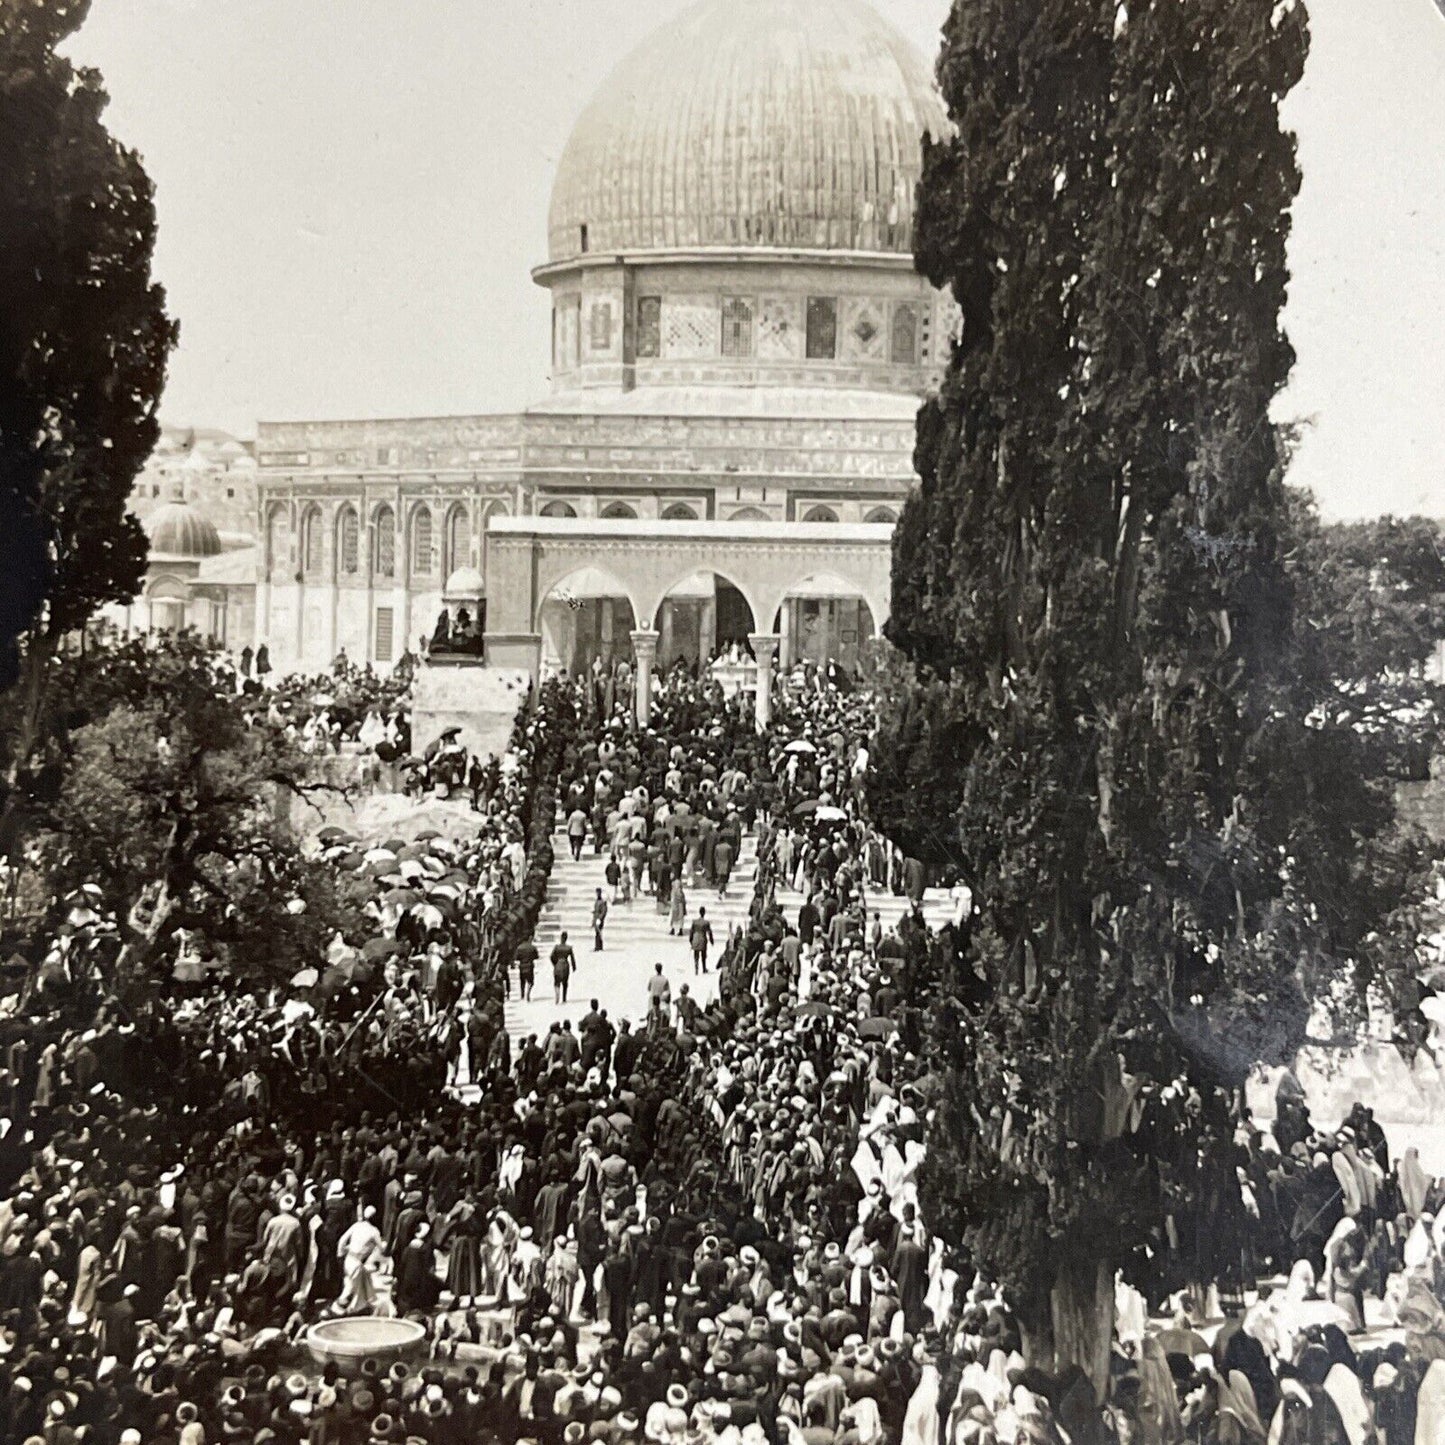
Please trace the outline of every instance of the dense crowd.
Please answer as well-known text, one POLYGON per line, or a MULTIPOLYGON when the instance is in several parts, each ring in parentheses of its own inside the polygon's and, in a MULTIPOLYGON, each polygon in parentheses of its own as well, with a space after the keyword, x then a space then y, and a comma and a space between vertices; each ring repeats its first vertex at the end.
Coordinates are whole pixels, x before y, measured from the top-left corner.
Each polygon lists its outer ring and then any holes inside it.
MULTIPOLYGON (((1111 1388, 1102 1410, 1078 1369, 1055 1376, 1025 1365, 1019 1331, 996 1284, 930 1233, 916 1190, 933 1085, 926 1071, 927 1018, 947 953, 966 941, 971 899, 958 888, 938 930, 923 922, 924 872, 871 830, 862 798, 871 728, 867 697, 812 673, 780 684, 773 728, 760 736, 747 699, 678 671, 658 680, 651 729, 633 727, 614 673, 546 685, 521 719, 507 757, 482 772, 469 836, 371 843, 334 832, 321 840, 334 863, 376 880, 367 940, 340 940, 312 979, 271 997, 200 992, 131 1012, 106 1004, 78 1019, 59 996, 8 1022, 0 1175, 0 1435, 50 1445, 357 1445, 628 1441, 883 1445, 1002 1441, 1436 1442, 1445 1439, 1445 1227, 1440 1188, 1410 1151, 1396 1160, 1365 1109, 1329 1133, 1314 1127, 1287 1076, 1271 1132, 1238 1122, 1238 1190, 1203 1211, 1180 1201, 1179 1228, 1236 1226, 1238 1268, 1223 1324, 1205 1331, 1206 1298, 1160 1327, 1143 1298, 1121 1285, 1111 1388), (553 822, 605 862, 608 888, 644 895, 690 930, 750 839, 759 857, 747 928, 723 942, 716 999, 680 994, 629 1020, 594 1002, 580 1024, 514 1042, 504 1025, 505 994, 529 986, 553 822), (349 1314, 399 1314, 423 1326, 421 1357, 350 1375, 317 1363, 302 1344, 310 1323, 349 1314), (882 894, 909 897, 896 928, 881 925, 882 894), (1288 1283, 1257 1295, 1246 1278, 1275 1271, 1288 1283)), ((80 902, 74 947, 101 947, 107 924, 80 902)))

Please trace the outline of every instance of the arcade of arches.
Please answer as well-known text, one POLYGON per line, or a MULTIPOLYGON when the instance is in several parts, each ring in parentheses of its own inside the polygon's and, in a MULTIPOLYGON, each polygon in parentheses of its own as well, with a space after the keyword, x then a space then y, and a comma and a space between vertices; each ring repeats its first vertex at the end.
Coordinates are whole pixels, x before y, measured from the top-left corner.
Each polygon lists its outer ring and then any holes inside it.
POLYGON ((487 660, 536 672, 576 671, 623 658, 636 663, 639 676, 675 666, 714 665, 744 688, 755 688, 777 663, 786 668, 803 659, 855 668, 888 615, 891 528, 885 523, 671 523, 621 518, 601 519, 581 528, 572 519, 498 518, 490 535, 492 578, 487 660))

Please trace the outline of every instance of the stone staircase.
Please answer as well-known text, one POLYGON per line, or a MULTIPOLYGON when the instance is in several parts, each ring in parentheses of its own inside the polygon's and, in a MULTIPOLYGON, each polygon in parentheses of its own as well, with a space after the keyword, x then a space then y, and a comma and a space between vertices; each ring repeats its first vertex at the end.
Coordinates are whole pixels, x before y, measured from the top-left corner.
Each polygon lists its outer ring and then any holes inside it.
MULTIPOLYGON (((531 1032, 544 1037, 553 1021, 572 1019, 574 1031, 595 997, 614 1023, 625 1017, 637 1023, 646 1018, 646 985, 656 962, 662 962, 675 998, 684 983, 704 1004, 716 996, 716 973, 695 978, 688 940, 668 935, 668 912, 659 912, 655 899, 647 895, 611 905, 604 930, 604 950, 594 953, 590 913, 598 886, 607 891, 604 874, 606 854, 595 855, 589 841, 580 860, 574 862, 565 833, 558 831, 552 839, 556 856, 534 939, 539 955, 531 1002, 521 1002, 514 972, 504 1020, 514 1045, 531 1032), (550 953, 565 929, 579 965, 570 982, 568 1002, 554 1004, 550 953)), ((752 836, 745 838, 724 899, 703 883, 685 888, 689 925, 702 906, 713 927, 714 945, 710 952, 710 964, 720 956, 730 931, 745 921, 756 880, 756 843, 752 836)))

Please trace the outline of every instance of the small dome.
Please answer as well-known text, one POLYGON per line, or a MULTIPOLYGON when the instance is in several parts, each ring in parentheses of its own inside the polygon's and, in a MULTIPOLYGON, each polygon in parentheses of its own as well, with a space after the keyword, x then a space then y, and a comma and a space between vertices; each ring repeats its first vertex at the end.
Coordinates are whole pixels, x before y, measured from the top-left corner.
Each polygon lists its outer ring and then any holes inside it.
POLYGON ((221 554, 222 544, 216 527, 198 511, 183 501, 171 501, 163 505, 151 514, 146 525, 152 555, 185 559, 198 559, 212 557, 221 554))
POLYGON ((458 567, 447 579, 444 588, 444 597, 449 599, 465 600, 484 597, 485 593, 484 581, 481 574, 476 568, 469 566, 458 567))

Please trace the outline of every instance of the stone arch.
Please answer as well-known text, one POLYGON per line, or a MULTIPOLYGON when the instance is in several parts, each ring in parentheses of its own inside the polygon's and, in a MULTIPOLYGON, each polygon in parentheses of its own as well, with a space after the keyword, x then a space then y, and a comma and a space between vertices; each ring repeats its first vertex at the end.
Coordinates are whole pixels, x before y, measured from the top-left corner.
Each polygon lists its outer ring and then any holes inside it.
POLYGON ((545 675, 559 667, 579 671, 587 669, 595 657, 610 658, 631 656, 631 633, 637 626, 639 616, 633 592, 611 568, 575 559, 558 561, 538 576, 533 629, 540 637, 542 670, 545 675))
POLYGON ((817 662, 832 660, 854 669, 864 664, 867 646, 880 637, 887 614, 887 590, 877 579, 858 575, 863 569, 826 567, 790 581, 780 591, 777 611, 770 616, 770 629, 784 636, 783 653, 788 662, 808 657, 817 662))
POLYGON ((650 580, 649 594, 639 615, 647 626, 659 632, 658 661, 663 668, 679 657, 706 663, 716 648, 731 640, 747 647, 747 637, 758 630, 759 614, 747 568, 733 569, 725 559, 722 566, 704 554, 671 564, 661 561, 654 574, 663 579, 660 584, 650 580), (698 577, 708 579, 707 591, 678 590, 698 577))
POLYGON ((540 510, 539 516, 550 518, 574 518, 578 515, 576 509, 569 502, 559 499, 555 499, 544 504, 540 510))
POLYGON ((675 502, 665 507, 661 514, 661 519, 668 521, 694 521, 699 520, 699 513, 693 505, 683 502, 675 502))
POLYGON ((616 589, 610 595, 626 599, 633 610, 634 618, 642 615, 636 589, 612 568, 598 563, 580 560, 575 556, 558 559, 540 569, 537 576, 535 609, 539 617, 543 605, 550 599, 557 597, 564 599, 570 594, 566 584, 581 578, 588 595, 602 595, 595 590, 604 582, 616 589))
POLYGON ((806 523, 836 523, 840 520, 838 514, 834 508, 825 504, 818 504, 807 509, 799 520, 806 523))
POLYGON ((766 521, 771 519, 768 513, 761 508, 750 506, 744 506, 732 512, 726 520, 733 521, 766 521))
POLYGON ((881 523, 892 524, 898 521, 898 513, 894 508, 884 505, 874 507, 868 511, 863 520, 867 523, 877 524, 881 523))
POLYGON ((154 630, 180 631, 188 625, 189 586, 184 579, 170 574, 162 574, 151 579, 145 589, 149 627, 154 630))
POLYGON ((774 628, 785 600, 797 595, 811 583, 826 585, 833 596, 850 595, 859 598, 868 608, 875 636, 880 635, 890 612, 891 581, 888 566, 869 566, 864 562, 846 558, 837 558, 827 567, 813 570, 800 577, 786 577, 775 582, 761 602, 761 609, 755 609, 755 616, 765 618, 769 630, 774 628))
POLYGON ((613 501, 605 506, 600 515, 601 519, 608 520, 636 519, 638 515, 635 509, 630 504, 620 501, 613 501))

